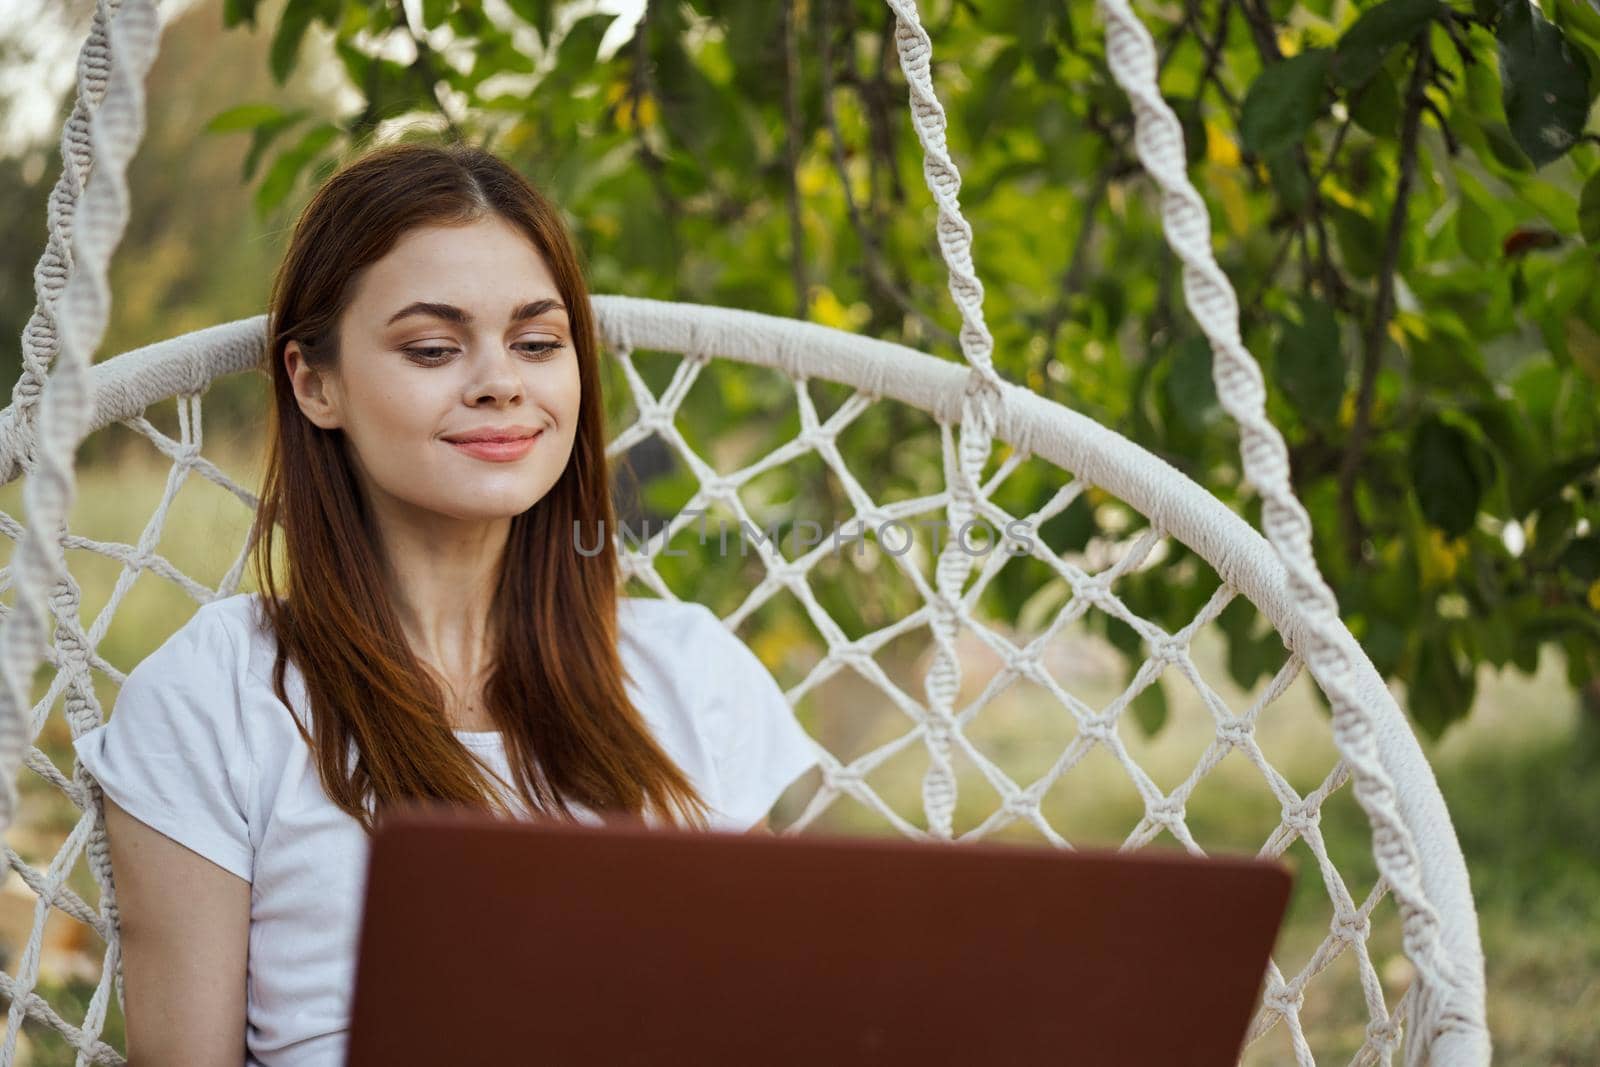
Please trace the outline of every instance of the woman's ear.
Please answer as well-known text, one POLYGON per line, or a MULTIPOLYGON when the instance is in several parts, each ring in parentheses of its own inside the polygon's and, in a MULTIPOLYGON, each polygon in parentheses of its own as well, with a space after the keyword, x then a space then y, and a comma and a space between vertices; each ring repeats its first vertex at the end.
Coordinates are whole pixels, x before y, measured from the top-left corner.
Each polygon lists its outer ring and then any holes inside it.
POLYGON ((284 354, 285 365, 299 408, 313 424, 325 429, 336 428, 341 424, 336 385, 329 376, 311 366, 298 341, 291 340, 286 343, 284 354))

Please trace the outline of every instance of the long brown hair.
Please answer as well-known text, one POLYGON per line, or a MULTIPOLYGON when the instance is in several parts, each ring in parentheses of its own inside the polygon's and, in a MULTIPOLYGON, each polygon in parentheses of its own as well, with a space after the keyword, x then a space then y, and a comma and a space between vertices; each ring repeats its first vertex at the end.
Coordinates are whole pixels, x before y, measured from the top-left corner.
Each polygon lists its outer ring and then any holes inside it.
POLYGON ((484 698, 503 739, 515 789, 532 809, 574 817, 568 803, 637 819, 647 810, 704 825, 705 803, 653 737, 623 686, 626 675, 617 649, 619 568, 613 540, 603 535, 599 552, 574 551, 577 529, 614 530, 593 312, 576 250, 557 209, 520 174, 489 152, 466 146, 403 142, 374 149, 344 166, 318 189, 298 220, 272 289, 267 356, 273 392, 267 460, 251 551, 264 609, 278 642, 273 685, 287 705, 284 678, 289 659, 300 668, 314 715, 311 733, 296 717, 330 799, 371 831, 383 809, 408 802, 459 804, 487 810, 501 807, 485 768, 451 731, 441 681, 413 652, 398 622, 383 575, 381 547, 338 429, 318 428, 299 409, 284 360, 288 340, 299 341, 311 366, 328 369, 338 361, 338 328, 356 273, 381 258, 414 226, 462 224, 494 214, 522 230, 544 258, 568 312, 580 372, 581 400, 573 452, 559 479, 536 505, 513 517, 488 624, 496 648, 484 698), (273 542, 281 525, 285 581, 275 575, 273 542))

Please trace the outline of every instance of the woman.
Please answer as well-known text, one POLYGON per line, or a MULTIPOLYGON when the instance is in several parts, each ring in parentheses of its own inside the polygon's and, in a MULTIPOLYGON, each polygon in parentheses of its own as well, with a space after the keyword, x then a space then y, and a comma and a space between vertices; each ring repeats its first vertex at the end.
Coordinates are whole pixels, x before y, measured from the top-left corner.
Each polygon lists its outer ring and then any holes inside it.
POLYGON ((815 759, 815 750, 761 662, 703 606, 620 595, 613 532, 594 322, 578 259, 558 212, 511 167, 479 150, 406 143, 374 150, 329 178, 300 217, 271 295, 269 353, 274 416, 252 557, 261 590, 212 601, 128 675, 108 723, 75 742, 82 762, 102 787, 120 917, 128 1049, 133 1066, 207 1064, 334 1067, 343 1060, 368 833, 389 803, 420 797, 498 812, 597 821, 613 814, 722 830, 764 828, 767 808, 815 759))

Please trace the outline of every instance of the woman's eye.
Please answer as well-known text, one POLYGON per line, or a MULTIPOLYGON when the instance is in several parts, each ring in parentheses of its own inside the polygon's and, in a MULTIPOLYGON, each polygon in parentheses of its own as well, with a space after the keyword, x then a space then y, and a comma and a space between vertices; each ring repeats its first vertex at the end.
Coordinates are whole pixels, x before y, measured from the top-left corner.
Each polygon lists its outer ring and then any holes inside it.
MULTIPOLYGON (((409 346, 401 349, 419 363, 436 364, 458 351, 455 347, 426 346, 409 346)), ((560 342, 522 342, 512 346, 521 351, 541 358, 554 351, 566 346, 560 342)))
POLYGON ((437 362, 456 350, 446 347, 434 347, 415 346, 402 348, 402 351, 421 361, 437 362))

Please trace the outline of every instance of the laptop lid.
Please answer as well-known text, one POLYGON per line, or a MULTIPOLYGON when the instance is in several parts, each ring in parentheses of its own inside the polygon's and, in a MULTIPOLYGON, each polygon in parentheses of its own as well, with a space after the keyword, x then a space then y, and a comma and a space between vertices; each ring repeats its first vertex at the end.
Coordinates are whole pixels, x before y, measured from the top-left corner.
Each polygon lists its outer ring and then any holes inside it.
POLYGON ((1291 883, 1285 867, 1252 859, 1200 859, 1179 854, 1092 852, 997 842, 960 843, 814 835, 788 837, 645 827, 635 821, 590 827, 418 807, 380 822, 370 853, 348 1051, 350 1067, 468 1064, 636 1064, 697 1063, 883 1065, 942 1063, 1235 1064, 1259 994, 1291 883))

